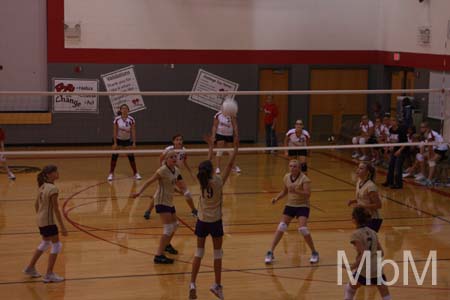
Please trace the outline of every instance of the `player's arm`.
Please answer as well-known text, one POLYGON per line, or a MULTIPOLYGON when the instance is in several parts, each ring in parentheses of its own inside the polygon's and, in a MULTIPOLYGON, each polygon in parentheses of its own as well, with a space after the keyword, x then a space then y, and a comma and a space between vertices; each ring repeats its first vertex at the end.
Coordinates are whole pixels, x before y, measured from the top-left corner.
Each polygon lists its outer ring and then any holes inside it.
POLYGON ((139 196, 153 183, 160 179, 161 177, 158 173, 154 173, 150 179, 142 186, 140 190, 132 195, 133 198, 135 198, 139 196))
POLYGON ((373 191, 368 194, 370 203, 364 206, 366 208, 370 210, 382 209, 382 203, 378 193, 379 192, 373 191))
POLYGON ((239 142, 237 135, 235 133, 234 138, 234 144, 233 152, 225 170, 222 178, 223 182, 224 185, 230 174, 236 158, 238 150, 239 142))
POLYGON ((231 117, 231 120, 233 131, 235 141, 236 139, 239 140, 239 134, 238 129, 237 118, 235 117, 231 117))
POLYGON ((117 140, 118 126, 116 122, 114 122, 113 127, 113 147, 114 149, 117 148, 117 140))
POLYGON ((284 188, 277 196, 272 199, 272 204, 274 204, 282 198, 286 196, 288 193, 288 189, 285 185, 284 188))
POLYGON ((133 145, 131 146, 136 147, 136 127, 134 122, 131 126, 131 130, 133 145))
POLYGON ((219 123, 219 121, 217 117, 214 117, 213 125, 212 128, 211 133, 211 137, 213 140, 214 142, 216 134, 216 133, 219 123))
MULTIPOLYGON (((284 141, 284 147, 288 147, 289 135, 286 135, 284 141)), ((285 154, 287 157, 288 153, 288 150, 285 150, 285 154)))
POLYGON ((67 235, 67 231, 64 224, 60 211, 58 201, 58 194, 56 193, 51 196, 50 201, 51 201, 53 205, 53 209, 57 220, 61 228, 62 235, 66 236, 67 235))
POLYGON ((300 190, 296 189, 296 186, 291 186, 289 190, 288 191, 292 193, 300 195, 304 195, 309 199, 311 192, 311 187, 309 182, 305 182, 307 183, 303 183, 303 189, 300 190))

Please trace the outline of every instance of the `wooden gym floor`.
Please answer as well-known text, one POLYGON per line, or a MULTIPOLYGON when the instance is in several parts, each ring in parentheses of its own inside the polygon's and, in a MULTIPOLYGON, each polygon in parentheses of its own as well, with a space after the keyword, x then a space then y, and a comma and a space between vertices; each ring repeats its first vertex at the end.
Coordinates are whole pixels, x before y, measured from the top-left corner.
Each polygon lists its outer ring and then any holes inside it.
MULTIPOLYGON (((131 172, 126 157, 119 158, 115 181, 111 184, 106 182, 110 157, 91 158, 23 159, 10 160, 10 165, 36 167, 51 163, 58 164, 60 171, 60 205, 64 209, 69 235, 63 238, 63 251, 58 260, 55 271, 68 279, 63 283, 45 285, 38 279, 30 279, 21 273, 40 240, 35 223, 33 204, 36 191, 36 173, 18 173, 16 182, 9 182, 4 173, 0 178, 0 299, 31 299, 36 300, 87 299, 188 299, 188 287, 192 260, 196 245, 192 230, 195 221, 182 197, 176 197, 178 215, 183 224, 176 234, 172 244, 180 251, 173 266, 154 265, 152 260, 162 228, 156 215, 146 221, 142 215, 156 186, 152 186, 137 200, 128 197, 145 181, 137 182, 130 178, 131 172)), ((264 266, 264 257, 280 219, 284 201, 272 206, 269 200, 280 190, 282 177, 287 170, 287 160, 279 156, 263 154, 240 154, 237 162, 243 171, 241 175, 232 175, 225 188, 223 217, 225 229, 223 286, 225 299, 343 299, 343 287, 337 285, 337 250, 346 250, 351 262, 355 255, 348 238, 353 228, 346 202, 354 196, 354 185, 352 175, 355 165, 339 152, 315 152, 311 155, 309 175, 312 180, 312 208, 309 226, 316 246, 320 253, 320 262, 316 267, 309 264, 309 250, 293 223, 275 251, 276 260, 272 266, 264 266)), ((431 190, 409 183, 401 190, 381 189, 384 222, 379 237, 388 258, 399 262, 402 268, 403 250, 411 250, 420 273, 430 250, 437 250, 437 286, 431 286, 431 272, 427 275, 424 286, 417 286, 410 276, 411 286, 402 286, 403 270, 400 270, 400 281, 390 289, 393 299, 450 299, 450 189, 431 190)), ((213 281, 211 242, 209 240, 197 283, 199 299, 215 299, 208 290, 213 281)), ((137 157, 139 169, 145 180, 157 168, 158 158, 152 157, 137 157)), ((368 288, 359 290, 356 299, 380 299, 375 288, 368 288)), ((184 176, 194 194, 198 195, 199 188, 185 171, 184 176)), ((205 156, 191 156, 189 162, 194 169, 205 156)), ((45 272, 47 258, 46 254, 38 264, 38 271, 45 272)), ((385 270, 388 279, 392 278, 392 267, 385 270)), ((377 179, 379 186, 385 177, 379 172, 377 179)))

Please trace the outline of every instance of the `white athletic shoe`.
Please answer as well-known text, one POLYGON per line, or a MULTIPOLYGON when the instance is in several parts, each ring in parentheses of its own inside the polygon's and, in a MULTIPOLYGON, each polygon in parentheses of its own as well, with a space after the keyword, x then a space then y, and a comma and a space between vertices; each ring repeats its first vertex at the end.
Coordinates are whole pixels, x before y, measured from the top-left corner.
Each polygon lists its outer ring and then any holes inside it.
POLYGON ((265 258, 265 264, 271 264, 273 262, 274 258, 273 252, 269 250, 266 255, 265 258))
POLYGON ((23 270, 23 273, 31 277, 32 278, 36 278, 41 277, 41 274, 34 268, 28 268, 28 267, 23 270))
POLYGON ((425 179, 425 176, 421 173, 419 173, 415 175, 414 178, 415 181, 421 181, 425 179))
POLYGON ((216 174, 220 174, 221 172, 220 168, 216 168, 216 172, 215 170, 216 174))
POLYGON ((190 285, 189 294, 189 300, 196 300, 197 298, 196 288, 195 284, 191 283, 190 285))
POLYGON ((224 299, 223 292, 223 287, 220 285, 214 284, 210 289, 211 292, 218 298, 222 300, 224 299))
POLYGON ((8 178, 12 180, 15 180, 16 178, 16 177, 10 170, 8 173, 8 178))
POLYGON ((317 252, 313 252, 310 258, 310 263, 313 263, 311 264, 319 262, 319 253, 317 252))
POLYGON ((64 278, 60 276, 55 273, 53 273, 45 275, 43 280, 45 284, 46 283, 57 282, 61 282, 65 280, 64 278))
POLYGON ((138 173, 137 172, 134 176, 135 179, 137 180, 141 180, 142 178, 140 174, 138 173))
POLYGON ((368 160, 368 157, 365 155, 363 155, 359 157, 360 162, 361 161, 365 161, 368 160))
POLYGON ((240 170, 239 166, 236 165, 233 169, 233 171, 237 173, 241 173, 241 168, 240 170))
POLYGON ((403 178, 413 177, 413 174, 412 174, 408 172, 404 173, 402 175, 403 178))
POLYGON ((107 178, 108 181, 112 181, 114 177, 115 176, 111 173, 110 173, 107 178))
POLYGON ((358 158, 360 155, 358 152, 353 152, 352 157, 354 159, 358 158))

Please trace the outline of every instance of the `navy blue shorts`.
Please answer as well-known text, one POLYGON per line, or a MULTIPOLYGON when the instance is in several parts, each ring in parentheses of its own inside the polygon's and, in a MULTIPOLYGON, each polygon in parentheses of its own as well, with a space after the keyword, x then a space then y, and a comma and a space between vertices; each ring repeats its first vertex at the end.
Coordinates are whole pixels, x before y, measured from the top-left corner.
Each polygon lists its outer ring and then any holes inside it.
POLYGON ((309 218, 310 210, 310 208, 308 207, 299 207, 285 206, 283 213, 285 215, 289 216, 293 218, 304 217, 309 218))
POLYGON ((175 214, 176 212, 175 207, 174 207, 163 205, 157 204, 159 205, 155 205, 155 207, 156 213, 160 214, 161 213, 168 213, 175 214))
POLYGON ((59 231, 57 226, 53 224, 54 225, 43 226, 45 227, 39 227, 39 229, 41 236, 45 237, 49 237, 53 236, 58 235, 59 231))
POLYGON ((132 146, 133 143, 131 139, 129 140, 123 140, 117 139, 117 144, 118 146, 127 147, 132 146))
POLYGON ((383 220, 384 219, 373 219, 375 218, 371 219, 367 225, 367 227, 368 227, 376 232, 378 232, 382 224, 383 220))
POLYGON ((439 156, 440 154, 440 160, 438 161, 442 161, 446 159, 447 158, 446 156, 447 150, 443 151, 445 150, 442 150, 434 149, 434 153, 438 154, 439 156))
POLYGON ((228 143, 233 143, 234 141, 234 136, 226 136, 218 134, 217 133, 215 137, 216 141, 224 141, 228 143))
MULTIPOLYGON (((360 275, 358 278, 358 283, 365 286, 367 285, 366 282, 366 278, 364 276, 360 275)), ((370 284, 368 285, 377 285, 378 281, 378 278, 376 277, 370 279, 370 284)), ((382 274, 382 279, 385 281, 387 281, 385 276, 386 275, 382 274)), ((357 277, 356 276, 356 272, 353 273, 353 278, 357 277)), ((381 281, 380 279, 380 283, 381 285, 381 281)))
POLYGON ((211 235, 213 237, 221 237, 224 235, 223 226, 222 220, 221 220, 214 222, 208 223, 210 222, 205 222, 198 220, 197 221, 195 228, 195 235, 201 238, 208 237, 206 236, 211 235))
POLYGON ((303 149, 301 150, 290 150, 288 151, 288 155, 291 157, 303 156, 307 156, 307 150, 303 149))

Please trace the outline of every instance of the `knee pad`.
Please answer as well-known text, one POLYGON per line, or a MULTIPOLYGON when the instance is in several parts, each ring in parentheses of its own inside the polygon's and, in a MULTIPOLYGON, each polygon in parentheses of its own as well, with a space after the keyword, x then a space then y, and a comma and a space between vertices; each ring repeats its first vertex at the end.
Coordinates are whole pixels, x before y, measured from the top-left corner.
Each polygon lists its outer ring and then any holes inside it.
POLYGON ((436 161, 432 160, 429 160, 428 163, 429 167, 435 167, 436 165, 436 161))
POLYGON ((174 223, 170 223, 172 224, 164 224, 163 227, 163 234, 167 236, 173 235, 171 234, 174 233, 175 229, 174 227, 174 223))
POLYGON ((424 157, 421 153, 417 153, 416 156, 416 160, 420 162, 423 162, 424 161, 424 157))
POLYGON ((359 144, 364 145, 362 144, 366 144, 366 139, 362 137, 359 139, 359 144))
POLYGON ((56 242, 58 243, 52 243, 51 252, 51 254, 57 254, 61 252, 62 248, 62 243, 60 242, 56 242))
POLYGON ((184 196, 189 199, 192 199, 192 193, 188 190, 187 190, 184 192, 184 196))
POLYGON ((203 258, 204 254, 204 248, 197 248, 195 253, 195 257, 199 258, 203 258))
POLYGON ((223 255, 223 250, 221 249, 214 249, 214 257, 215 261, 217 259, 222 259, 223 255))
POLYGON ((286 232, 288 228, 288 225, 284 222, 280 222, 278 226, 277 230, 281 232, 286 232))
POLYGON ((352 144, 358 144, 358 137, 353 137, 352 140, 352 144))
POLYGON ((177 221, 173 223, 172 223, 174 231, 175 232, 176 232, 179 226, 179 222, 177 221))
POLYGON ((304 236, 310 235, 310 232, 306 226, 302 226, 304 227, 299 227, 298 229, 299 233, 300 233, 304 236))
POLYGON ((307 163, 302 163, 301 166, 301 171, 303 172, 307 172, 307 163))
POLYGON ((112 154, 112 159, 113 161, 117 161, 119 156, 119 154, 112 154))
POLYGON ((345 287, 345 291, 344 300, 353 300, 356 293, 356 289, 353 289, 348 282, 347 285, 345 287))
POLYGON ((38 245, 37 249, 40 251, 44 252, 50 247, 51 243, 50 241, 46 240, 42 240, 40 244, 38 245))
POLYGON ((129 154, 131 155, 128 155, 128 158, 129 162, 135 162, 135 156, 133 154, 129 154))
POLYGON ((223 151, 217 151, 216 156, 219 157, 223 156, 223 151))

